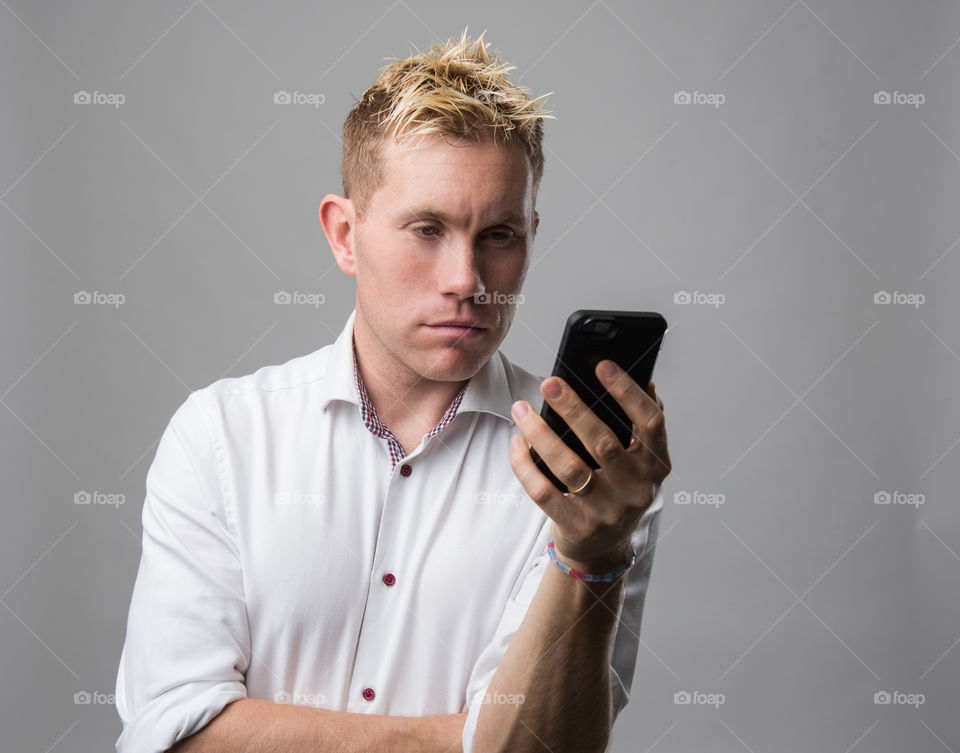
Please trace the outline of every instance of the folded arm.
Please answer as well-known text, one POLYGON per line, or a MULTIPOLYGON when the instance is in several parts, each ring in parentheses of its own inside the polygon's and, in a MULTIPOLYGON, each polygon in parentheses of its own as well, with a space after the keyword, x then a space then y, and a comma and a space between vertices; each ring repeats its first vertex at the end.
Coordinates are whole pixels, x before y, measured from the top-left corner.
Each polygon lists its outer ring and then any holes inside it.
POLYGON ((285 753, 462 753, 461 738, 466 713, 419 717, 386 716, 334 711, 248 698, 231 702, 203 729, 173 746, 168 753, 274 753, 281 750, 285 753))

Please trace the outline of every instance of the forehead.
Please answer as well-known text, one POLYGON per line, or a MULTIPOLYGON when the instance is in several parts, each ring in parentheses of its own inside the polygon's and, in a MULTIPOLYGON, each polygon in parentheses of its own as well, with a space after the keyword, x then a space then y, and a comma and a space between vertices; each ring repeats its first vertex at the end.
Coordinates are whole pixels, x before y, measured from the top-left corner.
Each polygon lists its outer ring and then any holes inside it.
POLYGON ((445 136, 429 135, 401 145, 390 139, 386 140, 383 151, 384 161, 383 183, 379 191, 386 203, 397 205, 412 200, 445 202, 453 205, 451 209, 474 207, 489 203, 519 205, 532 203, 532 171, 529 157, 519 144, 487 137, 477 141, 445 136))

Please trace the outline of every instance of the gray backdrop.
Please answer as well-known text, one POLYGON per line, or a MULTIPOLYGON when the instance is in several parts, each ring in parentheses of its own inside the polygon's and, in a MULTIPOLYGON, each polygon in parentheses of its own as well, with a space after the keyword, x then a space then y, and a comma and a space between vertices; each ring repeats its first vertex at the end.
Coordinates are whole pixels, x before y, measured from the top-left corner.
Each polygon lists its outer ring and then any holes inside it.
POLYGON ((486 2, 483 8, 415 0, 340 4, 223 2, 61 3, 0 1, 0 232, 3 242, 0 422, 6 524, 0 533, 0 630, 3 751, 105 751, 121 731, 111 697, 137 565, 145 475, 165 424, 189 391, 332 343, 353 304, 354 284, 335 267, 315 213, 324 193, 339 192, 340 124, 384 62, 443 37, 484 31, 535 95, 552 91, 540 227, 523 305, 502 350, 535 373, 548 374, 566 314, 580 307, 657 309, 671 324, 654 378, 665 401, 673 460, 631 702, 616 724, 613 751, 959 751, 960 536, 957 489, 960 334, 954 289, 960 264, 960 122, 955 83, 960 72, 960 10, 951 3, 806 0, 767 2, 486 2), (309 294, 323 304, 273 302, 279 292, 309 294))

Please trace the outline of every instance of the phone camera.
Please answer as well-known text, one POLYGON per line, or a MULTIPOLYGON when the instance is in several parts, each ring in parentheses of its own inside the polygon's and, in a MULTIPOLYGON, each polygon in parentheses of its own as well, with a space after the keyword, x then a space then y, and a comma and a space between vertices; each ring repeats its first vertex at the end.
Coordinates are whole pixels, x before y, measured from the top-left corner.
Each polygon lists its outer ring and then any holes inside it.
POLYGON ((585 330, 591 334, 605 339, 611 337, 614 332, 614 322, 609 319, 598 319, 590 319, 586 325, 585 330))

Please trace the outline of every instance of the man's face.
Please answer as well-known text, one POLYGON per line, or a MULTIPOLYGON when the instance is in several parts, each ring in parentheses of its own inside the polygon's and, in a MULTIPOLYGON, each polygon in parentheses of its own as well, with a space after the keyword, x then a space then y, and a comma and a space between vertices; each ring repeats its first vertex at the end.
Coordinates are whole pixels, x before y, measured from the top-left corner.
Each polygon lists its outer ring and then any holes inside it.
POLYGON ((378 342, 381 355, 422 377, 440 381, 458 381, 472 377, 496 351, 512 323, 538 220, 533 206, 531 169, 527 155, 517 146, 485 140, 480 143, 429 137, 422 139, 415 148, 403 150, 390 139, 385 144, 385 180, 370 199, 364 221, 355 225, 353 236, 357 290, 357 317, 378 342), (467 322, 474 326, 438 326, 445 322, 467 322), (474 298, 484 292, 486 302, 474 298))

